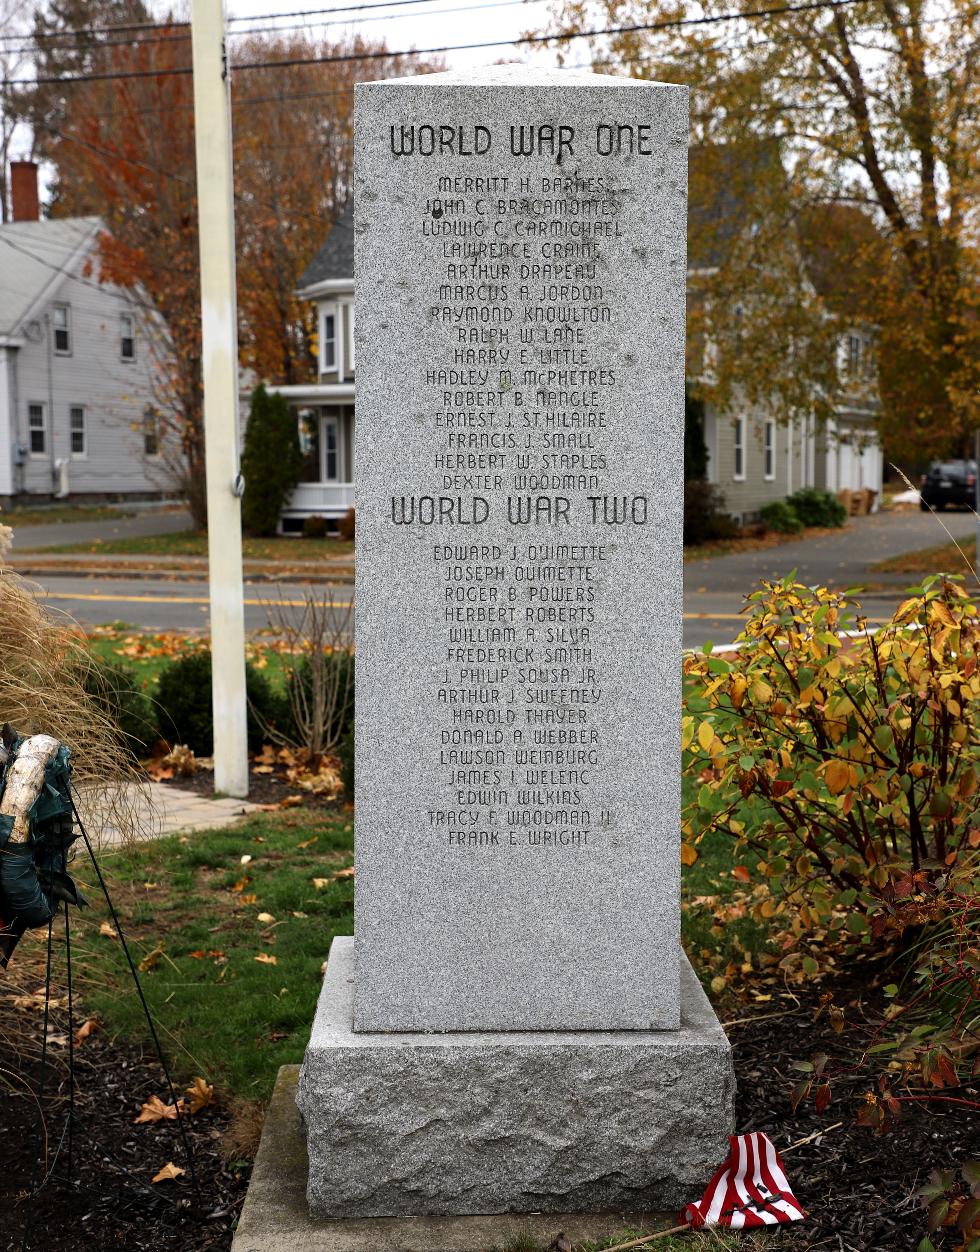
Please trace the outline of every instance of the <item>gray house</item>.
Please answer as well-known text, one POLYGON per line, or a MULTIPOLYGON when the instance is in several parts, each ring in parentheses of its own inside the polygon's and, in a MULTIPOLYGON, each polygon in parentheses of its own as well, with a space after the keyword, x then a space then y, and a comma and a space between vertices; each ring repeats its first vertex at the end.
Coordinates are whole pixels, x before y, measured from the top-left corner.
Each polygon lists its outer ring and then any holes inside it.
POLYGON ((22 498, 154 498, 174 491, 163 453, 159 398, 159 361, 146 319, 127 291, 98 281, 93 260, 102 224, 98 218, 42 220, 16 219, 0 226, 0 503, 22 498))

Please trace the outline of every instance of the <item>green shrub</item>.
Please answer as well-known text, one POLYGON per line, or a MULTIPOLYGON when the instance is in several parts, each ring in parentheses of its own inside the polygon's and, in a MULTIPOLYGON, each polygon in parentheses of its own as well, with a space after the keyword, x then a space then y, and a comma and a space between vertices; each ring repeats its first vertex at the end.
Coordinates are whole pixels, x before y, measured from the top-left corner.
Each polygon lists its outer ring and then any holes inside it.
POLYGON ((296 420, 283 396, 268 393, 261 383, 252 394, 241 465, 246 487, 242 503, 242 520, 245 530, 254 535, 274 535, 278 528, 281 511, 287 497, 299 480, 303 465, 296 420))
POLYGON ((739 651, 723 658, 705 653, 687 661, 683 741, 691 771, 702 781, 684 818, 687 861, 697 858, 696 844, 711 830, 733 838, 741 882, 758 882, 753 905, 764 919, 779 915, 797 936, 822 925, 862 935, 868 930, 867 916, 899 881, 926 871, 949 875, 971 855, 972 832, 980 826, 980 627, 976 606, 957 583, 938 577, 927 580, 878 632, 869 635, 862 623, 854 636, 842 641, 840 633, 860 624, 841 595, 783 580, 753 593, 739 651))
POLYGON ((725 497, 715 485, 699 480, 687 480, 684 485, 684 545, 695 545, 730 538, 737 534, 737 527, 725 508, 725 497))
POLYGON ((803 523, 794 508, 791 502, 787 500, 778 500, 768 504, 759 510, 759 517, 768 530, 783 534, 799 534, 803 528, 803 523))
MULTIPOLYGON (((210 651, 202 650, 183 656, 166 667, 160 675, 158 690, 158 722, 160 737, 172 744, 186 744, 199 756, 209 756, 213 754, 212 663, 210 651)), ((277 696, 265 675, 250 664, 246 664, 246 688, 248 700, 248 741, 251 748, 259 748, 266 737, 267 724, 274 724, 282 715, 282 696, 277 696)))
POLYGON ((341 761, 341 775, 346 799, 350 802, 354 802, 355 774, 355 731, 353 724, 339 743, 337 751, 341 761))
POLYGON ((353 541, 355 537, 355 510, 351 506, 339 521, 338 526, 338 531, 340 538, 346 541, 353 541))
POLYGON ((848 517, 847 511, 833 493, 812 488, 804 488, 794 493, 788 501, 804 526, 823 527, 841 527, 845 525, 848 517))
POLYGON ((84 689, 100 710, 114 722, 121 737, 136 757, 145 755, 157 737, 157 720, 151 699, 133 671, 125 665, 93 655, 84 677, 84 689))
POLYGON ((328 524, 326 519, 319 515, 313 515, 305 518, 303 524, 302 531, 303 537, 317 539, 324 538, 328 532, 328 524))

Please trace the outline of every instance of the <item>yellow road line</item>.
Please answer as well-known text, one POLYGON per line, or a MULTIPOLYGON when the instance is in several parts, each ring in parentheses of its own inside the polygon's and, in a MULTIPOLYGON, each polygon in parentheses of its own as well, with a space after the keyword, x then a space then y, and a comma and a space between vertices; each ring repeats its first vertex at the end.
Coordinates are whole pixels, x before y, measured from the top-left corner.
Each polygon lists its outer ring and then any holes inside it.
MULTIPOLYGON (((206 597, 190 597, 135 595, 114 595, 99 593, 69 593, 43 592, 42 599, 49 599, 75 601, 121 603, 177 604, 210 605, 210 600, 206 597)), ((308 601, 292 599, 246 599, 243 604, 250 606, 304 607, 308 601)), ((320 601, 317 605, 321 607, 331 606, 341 608, 353 607, 353 602, 345 601, 320 601)))

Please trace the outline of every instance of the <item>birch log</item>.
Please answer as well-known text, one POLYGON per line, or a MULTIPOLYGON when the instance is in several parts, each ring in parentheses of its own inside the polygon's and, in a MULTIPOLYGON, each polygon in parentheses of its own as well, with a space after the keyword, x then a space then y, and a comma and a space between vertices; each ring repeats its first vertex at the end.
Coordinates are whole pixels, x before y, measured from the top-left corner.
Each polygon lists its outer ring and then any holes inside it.
POLYGON ((14 817, 14 822, 9 843, 26 843, 29 836, 29 813, 44 784, 45 767, 61 746, 59 741, 48 735, 36 735, 26 739, 21 745, 12 764, 8 766, 3 794, 0 800, 0 814, 14 817))

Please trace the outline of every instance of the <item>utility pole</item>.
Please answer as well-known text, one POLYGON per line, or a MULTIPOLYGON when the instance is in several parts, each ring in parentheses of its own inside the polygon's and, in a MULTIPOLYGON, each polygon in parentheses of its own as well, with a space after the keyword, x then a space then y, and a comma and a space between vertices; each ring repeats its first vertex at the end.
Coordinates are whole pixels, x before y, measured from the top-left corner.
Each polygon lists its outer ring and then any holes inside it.
POLYGON ((230 84, 226 53, 224 0, 192 0, 192 32, 194 103, 203 349, 203 393, 207 500, 215 776, 215 790, 241 798, 248 794, 248 778, 241 525, 238 394, 238 359, 230 84))

